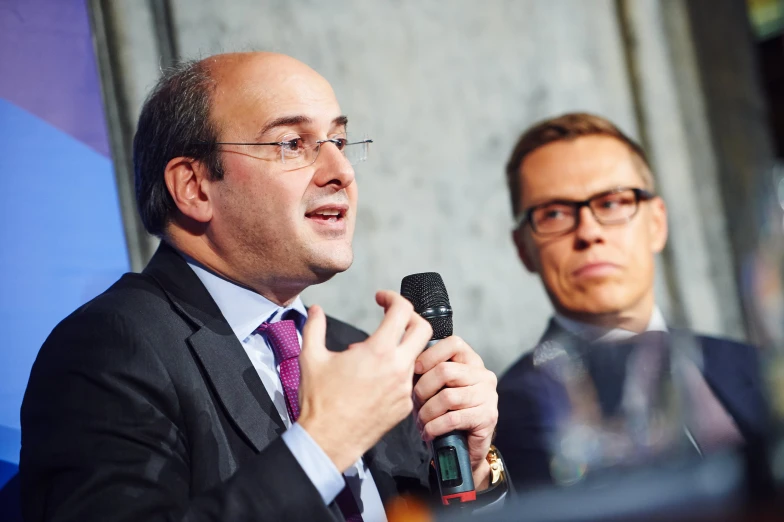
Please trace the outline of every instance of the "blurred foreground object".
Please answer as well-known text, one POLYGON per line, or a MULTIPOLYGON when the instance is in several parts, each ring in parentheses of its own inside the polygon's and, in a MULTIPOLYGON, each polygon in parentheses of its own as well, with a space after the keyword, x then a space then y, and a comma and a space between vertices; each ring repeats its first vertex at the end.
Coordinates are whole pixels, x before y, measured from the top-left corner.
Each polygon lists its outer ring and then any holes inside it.
MULTIPOLYGON (((586 483, 570 488, 546 488, 521 492, 515 501, 508 503, 502 512, 484 517, 435 517, 437 522, 460 522, 472 520, 486 520, 496 522, 554 522, 558 521, 583 522, 600 520, 647 521, 699 520, 703 521, 746 520, 743 515, 745 509, 743 492, 745 475, 743 461, 737 454, 728 453, 715 455, 705 460, 665 464, 637 471, 626 476, 618 476, 590 486, 586 483)), ((755 518, 752 520, 775 520, 772 518, 755 518)))
POLYGON ((412 496, 401 496, 390 501, 385 507, 388 522, 432 522, 434 519, 429 507, 419 498, 412 496))
POLYGON ((773 168, 768 175, 763 176, 758 189, 758 201, 751 207, 756 223, 756 247, 749 253, 744 267, 743 288, 745 303, 754 334, 760 339, 760 343, 766 346, 776 347, 780 352, 784 346, 784 164, 779 164, 773 168))
POLYGON ((773 418, 773 430, 770 451, 770 471, 779 491, 784 485, 784 166, 780 163, 759 178, 756 199, 750 207, 755 220, 756 232, 755 247, 747 256, 743 269, 743 281, 742 290, 752 332, 765 348, 762 366, 768 385, 773 418))

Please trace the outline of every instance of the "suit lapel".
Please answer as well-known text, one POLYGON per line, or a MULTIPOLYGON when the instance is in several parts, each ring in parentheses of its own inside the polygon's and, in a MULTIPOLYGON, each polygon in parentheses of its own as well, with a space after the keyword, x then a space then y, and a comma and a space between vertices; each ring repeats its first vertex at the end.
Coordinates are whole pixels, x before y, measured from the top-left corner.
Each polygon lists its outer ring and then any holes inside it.
POLYGON ((215 391, 217 397, 238 429, 257 451, 261 451, 285 431, 285 427, 256 371, 230 327, 223 320, 206 324, 191 336, 188 341, 201 364, 215 391))
POLYGON ((285 427, 254 367, 209 293, 181 256, 163 241, 143 273, 154 279, 163 290, 176 310, 195 327, 195 331, 187 340, 228 417, 240 433, 257 451, 261 451, 284 431, 285 427))
POLYGON ((546 329, 544 333, 540 339, 538 344, 541 344, 546 341, 553 341, 558 339, 563 336, 574 337, 558 325, 554 318, 551 318, 546 329))
POLYGON ((574 354, 577 351, 581 350, 586 344, 584 340, 561 327, 555 319, 551 318, 545 331, 536 347, 537 348, 548 342, 556 343, 570 354, 574 354))
POLYGON ((761 435, 768 432, 768 407, 764 392, 764 382, 759 374, 760 368, 754 347, 730 343, 719 339, 704 337, 698 337, 702 350, 704 361, 704 378, 717 398, 736 423, 747 442, 756 442, 761 435))

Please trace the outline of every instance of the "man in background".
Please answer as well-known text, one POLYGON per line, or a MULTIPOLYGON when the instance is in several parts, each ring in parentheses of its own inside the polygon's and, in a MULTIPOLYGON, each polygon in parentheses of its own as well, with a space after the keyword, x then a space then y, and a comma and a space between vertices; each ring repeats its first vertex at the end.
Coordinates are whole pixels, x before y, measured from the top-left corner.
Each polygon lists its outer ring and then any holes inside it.
MULTIPOLYGON (((638 457, 632 450, 624 454, 623 443, 605 451, 595 434, 617 431, 631 439, 629 447, 643 446, 652 453, 665 449, 644 446, 652 439, 665 440, 650 421, 652 408, 664 408, 662 382, 668 367, 680 361, 671 349, 675 339, 689 337, 682 345, 694 347, 681 373, 692 417, 685 427, 671 425, 669 431, 687 435, 686 447, 699 453, 741 442, 757 441, 765 432, 766 412, 755 348, 728 340, 688 335, 668 327, 654 297, 655 255, 664 249, 668 232, 666 203, 657 195, 650 166, 641 147, 608 120, 591 114, 573 113, 540 122, 523 133, 508 162, 506 173, 516 225, 512 235, 521 261, 529 272, 538 274, 556 312, 538 346, 511 366, 499 383, 499 420, 497 438, 517 487, 545 483, 568 484, 609 463, 632 463, 638 457), (637 418, 644 430, 638 442, 630 425, 637 418), (621 419, 610 428, 607 419, 621 419)), ((677 437, 665 444, 671 446, 684 441, 677 437)))
POLYGON ((503 482, 493 482, 487 458, 497 417, 495 377, 466 343, 454 336, 421 353, 431 334, 430 326, 396 292, 380 291, 375 298, 386 314, 372 336, 328 316, 316 305, 306 309, 299 296, 309 286, 322 283, 351 266, 358 193, 352 164, 367 157, 367 140, 352 143, 347 136, 347 122, 327 81, 307 66, 287 56, 268 53, 241 53, 215 56, 180 66, 164 75, 144 105, 134 141, 135 182, 138 208, 147 231, 162 238, 160 247, 141 274, 126 274, 114 286, 58 324, 44 344, 33 367, 21 412, 22 448, 20 467, 24 514, 26 521, 93 520, 109 521, 386 520, 384 504, 400 494, 430 494, 430 457, 423 441, 454 430, 466 430, 478 504, 487 504, 504 492, 503 482), (418 405, 416 422, 411 415, 414 399, 418 405))

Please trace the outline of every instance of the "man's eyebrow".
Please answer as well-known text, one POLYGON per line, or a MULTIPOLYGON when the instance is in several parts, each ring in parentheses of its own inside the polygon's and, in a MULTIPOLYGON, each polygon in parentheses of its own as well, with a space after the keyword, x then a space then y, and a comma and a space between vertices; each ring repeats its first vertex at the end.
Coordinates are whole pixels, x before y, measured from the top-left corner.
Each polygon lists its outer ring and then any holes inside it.
MULTIPOLYGON (((278 127, 298 125, 308 125, 313 123, 313 121, 310 117, 302 115, 295 115, 293 116, 285 116, 277 118, 266 124, 257 135, 257 140, 260 139, 270 131, 278 127)), ((335 118, 332 122, 332 126, 347 126, 348 120, 347 116, 342 115, 335 118)))
POLYGON ((343 126, 343 127, 347 126, 348 122, 348 117, 344 115, 343 115, 336 117, 333 121, 333 126, 343 126))
POLYGON ((577 199, 576 197, 562 196, 552 197, 544 199, 540 202, 526 207, 528 209, 541 206, 547 204, 563 204, 580 203, 596 197, 610 194, 619 188, 626 188, 621 186, 613 186, 612 188, 608 188, 594 193, 587 198, 581 199, 577 199))
POLYGON ((285 116, 277 118, 266 124, 257 135, 257 139, 265 135, 271 130, 277 127, 308 124, 314 123, 312 119, 303 115, 297 115, 293 116, 285 116))

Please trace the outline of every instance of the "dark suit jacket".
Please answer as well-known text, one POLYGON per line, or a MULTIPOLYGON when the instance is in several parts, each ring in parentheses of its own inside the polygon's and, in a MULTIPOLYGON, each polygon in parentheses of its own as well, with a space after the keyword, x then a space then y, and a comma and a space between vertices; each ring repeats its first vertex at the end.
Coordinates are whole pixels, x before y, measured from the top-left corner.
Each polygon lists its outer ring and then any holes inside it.
MULTIPOLYGON (((533 364, 533 351, 520 358, 501 378, 498 385, 499 401, 499 419, 497 427, 496 443, 504 452, 504 457, 515 485, 519 489, 527 486, 552 483, 550 471, 550 441, 560 423, 569 413, 569 402, 563 385, 550 374, 533 364)), ((757 443, 767 434, 768 410, 758 363, 757 351, 755 347, 723 339, 695 336, 702 353, 704 378, 716 397, 733 419, 745 440, 750 443, 757 443)), ((576 343, 581 343, 552 321, 541 341, 569 338, 576 343)), ((603 384, 606 388, 618 383, 601 383, 601 377, 593 376, 601 400, 605 396, 612 396, 613 392, 600 389, 603 384)))
MULTIPOLYGON (((33 367, 21 410, 22 446, 20 465, 24 516, 27 521, 139 521, 343 520, 334 504, 328 507, 280 437, 285 427, 250 360, 204 286, 178 253, 163 243, 142 274, 126 274, 107 291, 73 313, 55 328, 44 344, 33 367)), ((429 455, 410 416, 363 456, 383 501, 402 493, 421 494, 429 491, 429 455)), ((330 350, 339 351, 367 336, 359 330, 328 317, 326 344, 330 350)))

